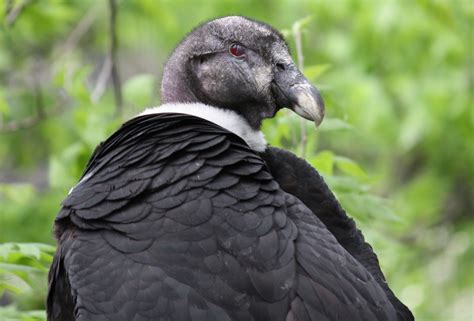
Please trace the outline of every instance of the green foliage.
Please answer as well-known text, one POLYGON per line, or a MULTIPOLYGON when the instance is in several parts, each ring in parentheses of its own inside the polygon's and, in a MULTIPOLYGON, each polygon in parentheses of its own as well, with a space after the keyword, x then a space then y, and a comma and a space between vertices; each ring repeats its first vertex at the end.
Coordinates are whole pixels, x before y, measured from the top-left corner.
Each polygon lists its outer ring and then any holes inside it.
POLYGON ((16 307, 12 306, 6 307, 0 307, 0 319, 4 321, 42 321, 46 320, 45 310, 27 311, 19 311, 16 307))
MULTIPOLYGON (((7 294, 6 298, 13 296, 16 300, 16 304, 21 308, 28 301, 27 306, 37 305, 35 307, 43 307, 46 290, 46 280, 47 272, 52 261, 53 255, 55 250, 55 246, 37 243, 4 243, 0 245, 0 296, 7 294)), ((1 320, 20 320, 24 321, 45 320, 45 312, 40 310, 34 311, 19 311, 17 306, 11 305, 9 306, 0 308, 0 316, 1 320)))
POLYGON ((321 91, 326 103, 326 118, 318 129, 286 110, 280 111, 278 117, 265 122, 263 130, 269 143, 302 154, 322 174, 348 213, 356 219, 359 227, 377 252, 388 281, 394 291, 414 312, 417 319, 471 321, 474 278, 471 271, 474 258, 473 228, 474 157, 472 99, 472 35, 474 8, 469 1, 296 1, 290 0, 268 1, 159 1, 143 0, 119 2, 117 31, 119 42, 118 58, 124 105, 123 115, 117 115, 112 87, 103 78, 110 40, 107 1, 5 1, 0 3, 0 216, 0 293, 5 293, 11 304, 0 309, 0 320, 43 320, 47 269, 53 250, 50 245, 5 242, 37 242, 53 244, 52 223, 62 199, 79 178, 95 146, 113 132, 122 122, 146 107, 159 104, 158 87, 163 63, 178 40, 196 24, 216 16, 237 13, 265 21, 283 31, 296 58, 295 37, 301 37, 305 74, 321 91), (38 115, 47 115, 25 128, 4 132, 8 125, 38 115), (26 3, 12 22, 11 12, 26 3))

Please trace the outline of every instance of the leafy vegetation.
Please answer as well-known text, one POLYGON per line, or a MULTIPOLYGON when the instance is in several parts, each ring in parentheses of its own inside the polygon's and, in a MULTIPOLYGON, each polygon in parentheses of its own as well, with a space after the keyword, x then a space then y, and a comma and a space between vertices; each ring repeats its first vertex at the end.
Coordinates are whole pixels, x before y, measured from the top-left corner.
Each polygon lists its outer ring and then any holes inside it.
POLYGON ((473 207, 474 175, 473 116, 472 107, 473 63, 472 42, 474 7, 469 1, 363 1, 351 0, 329 1, 190 1, 161 1, 143 0, 118 2, 115 30, 118 41, 117 51, 111 55, 110 9, 106 1, 50 1, 0 0, 0 243, 0 320, 43 320, 47 270, 53 251, 52 223, 61 201, 78 179, 95 146, 109 135, 125 120, 148 106, 159 104, 159 79, 163 64, 175 44, 196 24, 216 16, 237 13, 265 21, 283 31, 290 45, 307 75, 321 90, 326 102, 327 116, 319 130, 285 110, 263 125, 268 142, 302 155, 321 172, 350 215, 354 217, 370 243, 374 246, 391 287, 420 320, 473 320, 474 284, 473 207), (110 77, 112 66, 118 67, 123 109, 117 108, 116 94, 110 77))
POLYGON ((46 284, 47 272, 52 261, 55 249, 55 247, 50 245, 38 243, 4 243, 0 245, 0 293, 4 301, 8 301, 13 294, 16 298, 15 304, 0 307, 0 320, 43 320, 45 316, 43 311, 39 310, 35 311, 21 311, 22 308, 35 306, 42 308, 46 294, 46 284))

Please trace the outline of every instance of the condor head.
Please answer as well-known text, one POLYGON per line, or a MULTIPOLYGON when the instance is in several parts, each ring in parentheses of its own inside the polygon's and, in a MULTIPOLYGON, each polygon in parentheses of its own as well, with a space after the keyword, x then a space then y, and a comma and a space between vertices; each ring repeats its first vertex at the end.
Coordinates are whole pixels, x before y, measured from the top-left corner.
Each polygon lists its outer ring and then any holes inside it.
POLYGON ((259 129, 263 119, 273 117, 280 108, 288 108, 319 126, 324 116, 324 103, 319 92, 304 76, 298 69, 290 55, 287 44, 281 34, 266 24, 238 16, 229 16, 210 21, 196 28, 177 46, 165 67, 162 83, 162 103, 176 103, 199 102, 224 109, 232 109, 246 119, 252 128, 259 129))

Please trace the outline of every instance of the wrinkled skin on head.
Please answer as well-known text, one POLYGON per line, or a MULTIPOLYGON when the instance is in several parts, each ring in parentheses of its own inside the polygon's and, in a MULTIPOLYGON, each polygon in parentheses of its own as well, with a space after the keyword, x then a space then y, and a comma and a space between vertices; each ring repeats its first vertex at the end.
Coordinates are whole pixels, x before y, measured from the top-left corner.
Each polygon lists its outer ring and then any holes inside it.
POLYGON ((286 106, 303 117, 314 121, 318 126, 324 116, 324 105, 318 91, 308 82, 295 65, 289 53, 288 47, 281 34, 268 25, 237 16, 230 16, 211 21, 196 28, 178 45, 165 67, 162 84, 162 99, 164 103, 179 102, 199 102, 227 109, 232 109, 246 118, 251 126, 258 129, 263 119, 273 117, 278 110, 286 106), (231 51, 231 46, 238 46, 238 56, 231 51))

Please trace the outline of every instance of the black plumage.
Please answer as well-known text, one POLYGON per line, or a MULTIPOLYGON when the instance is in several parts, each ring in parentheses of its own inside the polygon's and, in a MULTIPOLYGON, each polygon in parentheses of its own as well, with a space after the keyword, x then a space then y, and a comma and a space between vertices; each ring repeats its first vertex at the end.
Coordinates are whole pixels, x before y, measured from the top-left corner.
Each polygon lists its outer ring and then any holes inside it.
MULTIPOLYGON (((317 172, 305 162, 288 152, 270 147, 260 153, 250 147, 249 143, 227 129, 201 118, 180 113, 151 114, 132 118, 95 150, 81 179, 64 201, 55 223, 58 248, 51 268, 47 307, 49 320, 287 320, 364 320, 412 320, 411 314, 395 297, 386 284, 375 255, 351 220, 345 214, 317 172)), ((247 119, 259 113, 234 110, 247 119)), ((277 99, 269 108, 282 108, 277 99)), ((248 122, 257 126, 261 118, 248 122)), ((249 23, 256 23, 246 19, 242 29, 249 23)), ((254 100, 249 106, 257 106, 254 100)))
POLYGON ((318 172, 309 164, 304 160, 287 151, 273 147, 268 147, 265 152, 260 154, 265 161, 271 173, 280 186, 284 191, 293 195, 303 202, 322 222, 335 237, 340 245, 356 259, 367 269, 382 288, 397 312, 398 320, 413 320, 413 316, 407 307, 397 299, 389 287, 381 270, 379 264, 377 257, 369 243, 366 243, 361 231, 357 229, 355 222, 345 212, 318 172))

